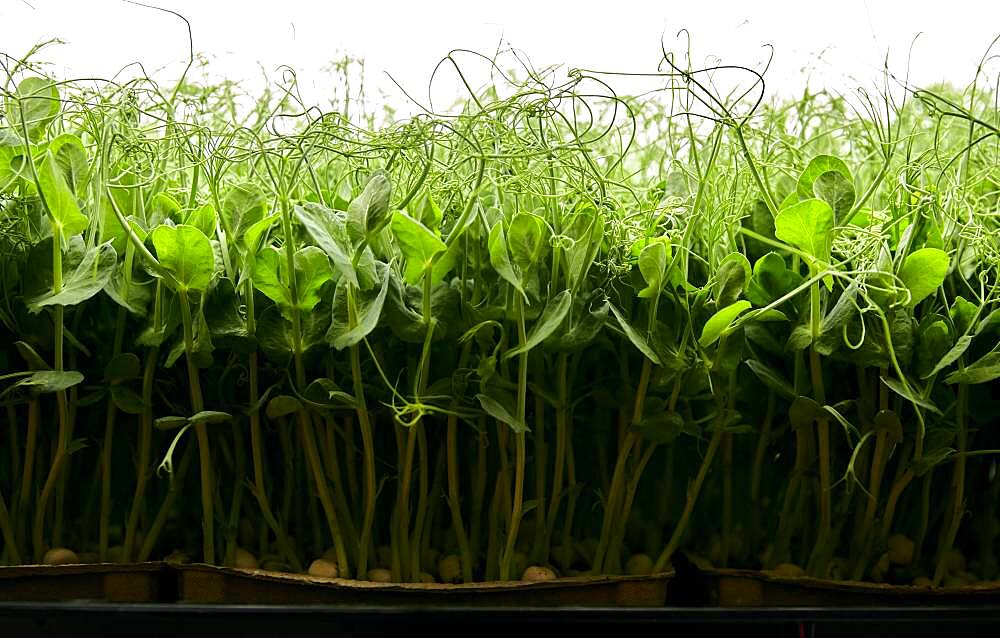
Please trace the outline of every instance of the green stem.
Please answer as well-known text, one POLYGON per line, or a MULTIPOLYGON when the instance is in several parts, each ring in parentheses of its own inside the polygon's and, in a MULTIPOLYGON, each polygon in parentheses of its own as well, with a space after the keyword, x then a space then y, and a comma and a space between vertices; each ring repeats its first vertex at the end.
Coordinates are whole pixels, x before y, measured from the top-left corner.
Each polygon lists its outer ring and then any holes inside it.
MULTIPOLYGON (((958 387, 958 395, 955 408, 955 418, 957 429, 957 454, 952 479, 951 492, 951 505, 944 523, 946 527, 938 551, 937 564, 934 575, 933 582, 935 586, 940 585, 947 572, 949 554, 952 548, 960 526, 965 507, 964 493, 967 443, 968 435, 966 424, 966 407, 968 399, 968 386, 960 383, 958 387)), ((961 357, 959 363, 959 370, 964 368, 961 357)))
POLYGON ((302 566, 284 530, 277 520, 271 507, 265 483, 265 473, 263 453, 263 438, 261 428, 260 412, 256 406, 259 400, 259 391, 258 352, 254 350, 249 353, 249 379, 250 405, 254 406, 249 415, 251 435, 251 452, 254 475, 254 488, 253 492, 265 521, 275 535, 279 549, 285 559, 296 572, 302 572, 302 566))
POLYGON ((472 556, 476 557, 480 556, 481 542, 481 535, 488 474, 487 458, 488 436, 484 423, 476 440, 476 459, 472 485, 471 506, 472 518, 470 528, 470 547, 472 556))
MULTIPOLYGON (((511 578, 515 548, 523 511, 524 483, 526 460, 526 436, 524 432, 515 432, 515 459, 514 492, 510 518, 505 547, 500 559, 500 580, 507 580, 511 578)), ((528 352, 523 352, 519 357, 518 375, 517 418, 519 423, 525 423, 528 364, 528 352)), ((517 296, 519 344, 524 344, 527 339, 524 302, 523 297, 517 296)))
POLYGON ((775 402, 775 393, 769 390, 766 411, 756 445, 752 470, 750 491, 752 516, 753 522, 751 529, 752 541, 754 545, 765 533, 760 524, 763 506, 760 495, 760 490, 763 474, 764 460, 770 441, 775 402))
POLYGON ((33 396, 28 403, 28 418, 25 453, 22 478, 19 490, 19 497, 14 514, 14 520, 20 530, 25 529, 21 527, 20 521, 27 510, 31 497, 34 493, 33 482, 33 472, 37 450, 37 442, 41 409, 40 402, 37 396, 33 396))
POLYGON ((158 511, 149 529, 144 538, 137 560, 141 562, 147 561, 156 545, 163 528, 173 510, 173 505, 180 492, 193 458, 193 446, 188 445, 185 450, 180 463, 171 476, 167 494, 158 511))
MULTIPOLYGON (((638 435, 633 431, 628 431, 623 438, 617 457, 607 498, 601 533, 592 566, 593 574, 601 574, 606 568, 604 561, 611 539, 615 523, 620 511, 619 505, 625 485, 626 466, 633 447, 638 442, 638 435)), ((632 420, 633 425, 637 424, 641 418, 645 398, 652 370, 652 363, 648 358, 644 358, 638 386, 635 393, 632 420)))
POLYGON ((876 436, 875 448, 872 459, 867 500, 863 522, 859 534, 855 540, 855 546, 860 550, 860 558, 855 566, 852 577, 856 580, 862 578, 866 569, 874 539, 872 537, 872 529, 878 503, 887 444, 885 431, 880 431, 876 436))
MULTIPOLYGON (((544 400, 541 395, 535 394, 535 429, 534 433, 535 451, 535 481, 536 485, 535 508, 535 523, 533 545, 531 555, 531 563, 536 564, 541 560, 546 534, 546 469, 547 447, 544 434, 544 400)), ((547 549, 543 552, 547 554, 547 549)))
POLYGON ((723 485, 722 516, 721 555, 720 564, 723 568, 728 567, 732 532, 732 490, 733 468, 733 434, 727 433, 724 437, 722 445, 723 449, 723 485))
POLYGON ((459 545, 462 566, 463 582, 468 583, 472 582, 472 553, 469 539, 466 533, 461 508, 457 444, 458 435, 457 430, 458 415, 453 413, 448 415, 446 438, 448 501, 451 513, 452 527, 459 545))
POLYGON ((418 497, 413 532, 410 541, 410 570, 411 578, 415 581, 419 581, 421 569, 421 552, 424 529, 427 516, 427 498, 429 490, 429 454, 425 428, 415 426, 417 433, 418 467, 418 497))
POLYGON ((553 536, 557 517, 562 496, 566 462, 568 397, 567 386, 568 353, 563 352, 558 355, 557 368, 557 403, 555 407, 556 445, 553 471, 552 476, 552 491, 550 499, 548 518, 545 525, 545 535, 542 547, 543 554, 539 557, 542 562, 548 562, 552 536, 553 536))
POLYGON ((360 529, 357 572, 360 578, 367 574, 367 554, 375 512, 376 496, 375 465, 373 431, 364 397, 364 390, 360 362, 360 351, 357 345, 352 345, 350 354, 354 395, 362 439, 362 445, 364 456, 363 466, 364 478, 364 501, 362 525, 360 529))
POLYGON ((884 541, 889 535, 892 529, 892 524, 896 507, 901 494, 913 479, 915 475, 912 469, 907 469, 894 483, 887 498, 886 505, 882 520, 882 524, 880 536, 880 541, 884 541))
POLYGON ((303 408, 297 414, 301 440, 303 441, 307 464, 311 470, 313 482, 317 490, 338 559, 338 569, 343 566, 342 572, 345 578, 349 572, 349 565, 345 548, 340 532, 335 509, 328 488, 319 456, 312 423, 308 413, 303 408))
MULTIPOLYGON (((111 480, 113 440, 117 414, 117 406, 109 396, 106 406, 106 417, 104 437, 101 459, 101 496, 99 520, 99 562, 107 562, 111 508, 111 480)), ((115 357, 121 354, 126 315, 125 307, 119 307, 117 312, 113 352, 115 357)))
POLYGON ((334 491, 333 496, 338 515, 338 522, 341 526, 341 532, 344 536, 345 548, 348 554, 348 559, 356 561, 357 533, 353 525, 351 512, 344 489, 336 442, 336 426, 332 417, 328 415, 325 419, 326 471, 328 480, 332 483, 334 491))
POLYGON ((624 545, 624 540, 634 501, 643 474, 654 453, 659 448, 657 444, 650 442, 643 451, 626 488, 622 509, 622 513, 616 525, 614 537, 609 549, 605 566, 607 571, 611 573, 618 573, 621 569, 621 551, 624 545))
MULTIPOLYGON (((207 429, 205 423, 197 423, 194 427, 198 443, 202 509, 203 553, 203 559, 206 563, 215 564, 214 524, 214 481, 210 445, 207 429)), ((194 359, 193 323, 190 305, 186 291, 182 289, 178 293, 181 310, 189 390, 193 413, 204 411, 204 401, 201 388, 199 370, 194 359)))
POLYGON ((801 427, 795 430, 796 444, 796 455, 791 477, 786 490, 779 520, 775 542, 766 565, 770 568, 788 560, 791 538, 797 530, 794 502, 803 488, 804 477, 808 463, 808 451, 807 432, 801 427))
POLYGON ((573 445, 573 421, 571 415, 567 422, 567 446, 566 463, 567 481, 570 491, 568 497, 566 514, 562 534, 562 545, 563 553, 561 565, 566 569, 570 568, 574 553, 572 543, 572 535, 578 492, 576 488, 576 478, 575 449, 573 445))
POLYGON ((147 352, 142 381, 142 397, 143 407, 140 421, 138 447, 138 460, 135 489, 129 514, 127 519, 123 549, 123 559, 126 563, 131 560, 135 544, 140 514, 143 509, 146 492, 146 487, 151 470, 153 415, 153 391, 159 348, 153 347, 147 352))
POLYGON ((13 524, 5 501, 1 492, 0 495, 0 533, 4 539, 5 550, 9 564, 18 565, 21 561, 20 556, 17 548, 16 537, 13 524))
POLYGON ((655 562, 653 572, 658 573, 663 572, 680 543, 685 532, 705 478, 711 465, 714 456, 723 436, 723 428, 718 428, 714 432, 693 484, 689 486, 684 508, 678 523, 668 543, 655 562))
MULTIPOLYGON (((409 427, 407 431, 406 442, 403 454, 403 462, 400 471, 399 488, 397 494, 396 513, 397 539, 400 559, 399 572, 394 575, 401 580, 407 580, 405 572, 409 566, 409 520, 410 516, 409 503, 411 489, 413 461, 416 451, 416 444, 417 434, 416 427, 409 427)), ((404 427, 397 424, 397 429, 404 427)))
POLYGON ((225 565, 234 567, 236 551, 238 543, 238 532, 243 499, 243 489, 246 478, 246 455, 243 435, 239 422, 233 424, 234 465, 233 493, 228 520, 226 553, 225 554, 225 565))
MULTIPOLYGON (((817 430, 819 473, 818 499, 819 503, 819 525, 818 538, 810 562, 810 573, 815 576, 825 577, 828 570, 832 547, 831 462, 829 418, 822 416, 817 419, 817 430)), ((809 352, 809 367, 814 397, 817 403, 821 406, 826 404, 825 389, 819 353, 816 349, 816 341, 820 334, 820 283, 816 282, 810 288, 810 317, 813 342, 809 352)))

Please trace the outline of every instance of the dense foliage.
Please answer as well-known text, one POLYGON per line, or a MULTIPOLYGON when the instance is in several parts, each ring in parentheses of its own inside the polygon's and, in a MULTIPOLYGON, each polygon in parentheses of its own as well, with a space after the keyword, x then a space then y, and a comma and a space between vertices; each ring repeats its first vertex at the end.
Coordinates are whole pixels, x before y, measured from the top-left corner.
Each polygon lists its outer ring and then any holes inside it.
POLYGON ((551 73, 505 76, 449 114, 432 113, 384 126, 357 125, 342 111, 302 106, 290 77, 241 113, 231 85, 55 80, 26 61, 7 66, 0 129, 0 380, 5 419, 0 470, 2 563, 39 562, 54 547, 71 547, 80 561, 131 561, 173 557, 301 571, 319 556, 346 577, 464 581, 520 578, 531 564, 562 574, 664 571, 681 548, 697 562, 831 577, 950 584, 996 579, 999 485, 992 449, 998 446, 1000 117, 989 90, 905 90, 900 98, 810 93, 793 102, 765 102, 760 82, 744 94, 716 94, 707 71, 679 67, 668 57, 654 91, 640 98, 617 97, 605 77, 578 71, 559 84, 551 73))

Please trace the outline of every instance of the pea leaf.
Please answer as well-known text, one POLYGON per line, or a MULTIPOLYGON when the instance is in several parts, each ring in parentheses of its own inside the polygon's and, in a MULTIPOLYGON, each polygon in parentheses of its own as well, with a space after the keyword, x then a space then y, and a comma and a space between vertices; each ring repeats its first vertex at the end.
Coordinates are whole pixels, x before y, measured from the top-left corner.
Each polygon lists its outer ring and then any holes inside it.
POLYGON ((348 231, 353 240, 357 241, 366 236, 373 234, 389 221, 389 202, 392 188, 390 180, 383 171, 376 171, 371 176, 361 194, 350 202, 347 213, 348 231))
POLYGON ((657 365, 661 365, 661 360, 645 339, 640 335, 622 315, 614 305, 610 305, 610 309, 629 341, 645 356, 653 363, 657 365))
POLYGON ((718 340, 737 318, 738 316, 751 307, 751 302, 744 300, 740 300, 729 305, 719 310, 708 319, 703 327, 701 336, 699 338, 699 343, 702 347, 706 347, 718 340))
POLYGON ((965 334, 970 330, 972 322, 977 313, 978 307, 973 303, 968 301, 960 295, 957 295, 954 300, 952 306, 949 310, 949 315, 955 325, 955 330, 957 334, 965 334))
POLYGON ((353 396, 341 389, 333 380, 326 378, 320 378, 313 381, 308 385, 303 393, 302 398, 316 407, 329 408, 356 408, 356 402, 353 396))
POLYGON ((266 246, 259 252, 254 261, 253 281, 254 287, 277 304, 287 306, 291 305, 290 293, 287 287, 281 279, 281 255, 278 249, 272 246, 266 246))
POLYGON ((39 77, 28 77, 21 81, 14 92, 6 101, 6 116, 11 129, 20 135, 23 129, 27 130, 29 138, 36 141, 43 137, 46 129, 60 112, 60 97, 55 83, 48 79, 39 77))
POLYGON ((831 170, 820 174, 812 184, 814 196, 827 202, 834 212, 835 219, 843 219, 850 211, 856 199, 856 194, 854 186, 850 179, 846 178, 838 171, 831 170))
POLYGON ((507 425, 516 433, 523 433, 531 431, 527 425, 512 415, 512 411, 502 403, 496 399, 483 393, 478 393, 476 398, 486 413, 501 422, 507 425))
POLYGON ((648 286, 637 293, 640 298, 652 298, 658 296, 662 291, 666 283, 666 275, 670 257, 670 245, 665 241, 658 239, 650 242, 643 248, 638 260, 639 270, 648 286))
POLYGON ((153 196, 146 206, 146 224, 150 227, 154 227, 158 226, 167 220, 179 221, 181 206, 172 196, 167 193, 161 192, 153 196))
POLYGON ((219 281, 204 304, 205 319, 213 338, 217 337, 223 340, 226 347, 238 352, 250 352, 257 346, 250 336, 242 308, 242 302, 231 279, 223 277, 219 281))
POLYGON ((201 411, 189 417, 188 421, 193 424, 207 424, 205 425, 227 422, 232 420, 233 416, 229 413, 209 410, 201 411))
POLYGON ((950 259, 945 251, 935 248, 922 248, 908 255, 904 260, 899 273, 899 278, 910 291, 910 301, 909 306, 913 307, 937 290, 943 283, 949 269, 950 259))
POLYGON ((583 280, 594 261, 604 236, 604 215, 592 209, 588 208, 574 213, 564 223, 563 234, 572 239, 572 243, 564 249, 565 258, 566 278, 574 291, 579 283, 583 280))
POLYGON ((249 228, 264 218, 267 211, 267 202, 263 192, 254 183, 246 182, 234 186, 228 191, 222 203, 221 214, 226 221, 230 230, 234 235, 234 239, 242 237, 249 228))
MULTIPOLYGON (((327 341, 338 351, 358 343, 375 329, 381 315, 389 285, 390 278, 388 272, 386 272, 379 292, 371 302, 363 305, 358 313, 356 325, 350 327, 345 322, 341 323, 335 315, 326 337, 327 341)), ((339 285, 335 293, 334 308, 341 304, 345 304, 347 291, 339 285)))
POLYGON ((766 306, 787 294, 803 283, 804 279, 800 274, 787 268, 784 259, 778 254, 774 252, 769 252, 758 259, 753 266, 753 272, 746 289, 746 296, 755 306, 766 306))
POLYGON ((412 208, 414 212, 414 216, 423 225, 431 229, 439 229, 443 218, 443 213, 439 206, 428 191, 424 190, 417 198, 412 208))
POLYGON ((89 224, 88 218, 80 211, 76 196, 67 184, 52 152, 46 151, 37 169, 39 184, 53 227, 53 233, 64 240, 85 230, 89 224))
POLYGON ((526 274, 532 271, 539 265, 549 249, 549 234, 548 226, 541 217, 530 213, 517 213, 511 220, 508 232, 507 242, 512 262, 519 270, 523 278, 526 274))
POLYGON ((189 419, 185 417, 172 415, 156 418, 154 421, 154 425, 158 430, 167 431, 177 429, 185 426, 189 424, 189 419))
POLYGON ((549 300, 535 324, 523 343, 507 351, 504 355, 503 359, 509 359, 529 351, 540 344, 554 332, 562 323, 572 305, 572 295, 568 290, 564 290, 549 300))
POLYGON ((814 400, 808 397, 802 396, 797 396, 792 402, 789 408, 789 419, 793 428, 798 429, 811 426, 815 421, 823 416, 823 408, 814 400))
POLYGON ((790 382, 778 371, 757 360, 750 359, 746 361, 747 365, 756 376, 769 388, 778 394, 787 398, 794 399, 796 395, 794 388, 790 382))
POLYGON ((307 246, 297 250, 293 256, 297 299, 293 299, 291 290, 287 282, 289 276, 285 272, 286 257, 284 252, 271 247, 264 248, 255 263, 254 284, 258 289, 281 307, 284 314, 290 318, 289 310, 296 309, 304 314, 310 312, 320 300, 319 290, 330 279, 331 271, 326 254, 315 246, 307 246))
POLYGON ((84 375, 77 371, 65 371, 39 370, 21 380, 15 385, 19 387, 27 387, 37 394, 59 392, 79 384, 84 380, 84 375))
POLYGON ((215 209, 209 202, 188 212, 182 223, 196 227, 208 237, 212 237, 215 235, 216 219, 215 209))
POLYGON ((215 255, 210 241, 204 233, 195 227, 187 225, 170 226, 161 224, 152 231, 151 236, 160 263, 174 278, 178 286, 178 292, 203 291, 207 289, 215 270, 215 255))
POLYGON ((302 404, 297 398, 287 395, 279 395, 270 399, 267 405, 265 413, 269 419, 274 419, 299 412, 302 408, 302 404))
POLYGON ((953 384, 963 384, 968 385, 985 383, 1000 378, 1000 352, 990 352, 978 360, 962 369, 949 374, 945 379, 946 383, 953 384))
POLYGON ((488 247, 491 264, 498 275, 514 287, 517 291, 526 296, 521 279, 514 269, 509 254, 506 235, 503 228, 503 221, 498 221, 491 229, 488 240, 488 247))
MULTIPOLYGON (((211 331, 207 323, 204 311, 204 303, 200 301, 195 308, 193 319, 193 361, 198 368, 209 368, 213 362, 212 353, 215 347, 211 339, 211 331)), ((165 362, 166 367, 172 367, 181 356, 185 354, 186 350, 184 338, 178 338, 174 345, 168 353, 165 362)))
POLYGON ((90 168, 87 155, 80 138, 73 134, 63 133, 50 141, 48 146, 49 150, 55 157, 56 163, 62 174, 65 182, 69 189, 81 197, 89 179, 90 168))
POLYGON ((781 209, 775 219, 775 234, 777 238, 801 250, 816 259, 824 262, 829 260, 830 252, 830 235, 834 226, 833 208, 823 200, 811 198, 799 202, 787 208, 781 209))
POLYGON ((816 344, 817 351, 824 356, 830 356, 842 340, 843 328, 853 319, 859 316, 856 301, 858 290, 858 282, 852 282, 841 294, 832 308, 821 319, 819 337, 816 344))
POLYGON ((123 262, 117 264, 103 290, 113 301, 135 315, 140 316, 145 316, 147 306, 151 300, 152 294, 149 286, 139 282, 132 277, 126 277, 125 269, 128 265, 123 262))
POLYGON ((104 381, 111 383, 121 383, 135 379, 139 376, 141 368, 141 364, 138 357, 134 354, 130 353, 122 353, 115 357, 106 365, 104 373, 104 381))
POLYGON ((29 370, 48 370, 52 367, 43 359, 31 345, 23 341, 15 341, 14 346, 18 353, 27 365, 29 370))
POLYGON ((441 239, 419 221, 400 210, 392 215, 391 229, 405 259, 405 267, 404 276, 407 283, 414 285, 421 281, 425 274, 430 273, 433 283, 439 283, 453 267, 455 256, 441 239))
POLYGON ((843 161, 836 157, 824 154, 814 157, 800 175, 797 184, 797 193, 800 199, 816 198, 816 181, 829 172, 837 173, 842 179, 853 186, 853 177, 848 167, 843 161))
POLYGON ((264 310, 257 319, 255 335, 262 350, 267 357, 282 364, 287 363, 294 349, 290 321, 284 317, 277 306, 271 306, 264 310))
POLYGON ((137 415, 142 413, 144 408, 144 404, 140 395, 125 385, 113 385, 110 389, 110 395, 113 402, 118 409, 125 413, 137 415))
POLYGON ((665 410, 661 400, 657 401, 648 401, 646 405, 652 409, 655 405, 656 410, 651 410, 643 416, 636 429, 644 439, 657 444, 668 445, 674 442, 683 431, 685 423, 683 417, 676 412, 665 410))
POLYGON ((727 306, 736 301, 742 294, 752 273, 750 264, 746 257, 737 251, 727 256, 720 264, 716 274, 716 280, 713 291, 717 307, 727 306))
MULTIPOLYGON (((925 379, 932 375, 941 363, 944 357, 948 355, 954 347, 951 341, 948 326, 944 320, 938 319, 922 327, 918 334, 919 339, 916 351, 916 369, 921 379, 925 379)), ((941 369, 951 363, 946 362, 941 369)))
MULTIPOLYGON (((44 307, 53 305, 72 306, 92 297, 102 290, 109 281, 114 271, 117 256, 110 243, 86 248, 81 238, 75 236, 62 257, 62 285, 59 292, 55 292, 50 285, 41 293, 29 297, 25 301, 30 312, 37 313, 44 307)), ((35 273, 35 277, 48 277, 47 281, 51 284, 51 262, 35 273)), ((45 242, 39 246, 51 246, 50 242, 45 242)))
POLYGON ((578 313, 574 313, 579 319, 575 321, 570 321, 566 330, 559 330, 553 333, 546 341, 544 346, 546 350, 565 352, 571 352, 579 350, 591 342, 599 333, 604 326, 610 309, 610 303, 605 301, 595 309, 588 309, 583 306, 578 313))
POLYGON ((936 414, 941 414, 941 411, 932 403, 915 392, 913 388, 909 388, 897 379, 883 376, 881 379, 883 383, 895 393, 914 404, 924 408, 936 414))
POLYGON ((334 264, 335 268, 355 287, 359 286, 358 276, 351 257, 353 250, 343 225, 343 219, 337 212, 318 204, 307 202, 294 207, 294 212, 296 217, 319 247, 324 251, 334 264))
POLYGON ((246 249, 246 253, 244 258, 252 259, 252 255, 257 251, 261 243, 262 238, 269 229, 279 221, 279 215, 270 215, 259 220, 248 226, 236 239, 242 247, 246 249))

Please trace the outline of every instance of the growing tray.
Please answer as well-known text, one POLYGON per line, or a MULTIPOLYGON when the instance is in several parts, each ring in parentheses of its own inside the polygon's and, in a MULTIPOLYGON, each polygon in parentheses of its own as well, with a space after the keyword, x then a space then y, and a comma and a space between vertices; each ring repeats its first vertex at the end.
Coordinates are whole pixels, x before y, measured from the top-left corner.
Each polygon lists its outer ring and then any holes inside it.
POLYGON ((665 603, 670 575, 641 576, 573 577, 541 582, 505 582, 462 584, 380 583, 257 570, 226 568, 197 564, 179 566, 178 592, 180 601, 188 603, 217 604, 322 604, 435 605, 478 605, 498 607, 559 606, 656 607, 665 603))
POLYGON ((518 636, 551 635, 552 630, 590 635, 595 631, 652 630, 648 635, 691 636, 699 638, 719 632, 740 637, 792 638, 849 635, 855 638, 883 638, 887 635, 926 638, 997 635, 1000 630, 1000 607, 939 606, 929 607, 753 608, 685 608, 537 607, 511 608, 479 606, 310 605, 259 605, 11 603, 0 602, 0 636, 65 635, 81 638, 119 635, 151 638, 206 634, 251 636, 300 635, 375 635, 408 636, 445 633, 515 631, 518 636))
POLYGON ((839 581, 807 577, 786 577, 759 571, 728 569, 706 570, 713 603, 722 607, 877 606, 993 605, 1000 605, 1000 585, 976 585, 940 588, 884 584, 855 581, 839 581))
POLYGON ((173 598, 174 581, 164 562, 122 564, 79 564, 52 566, 36 565, 9 567, 0 567, 0 601, 99 601, 111 603, 147 603, 173 598))

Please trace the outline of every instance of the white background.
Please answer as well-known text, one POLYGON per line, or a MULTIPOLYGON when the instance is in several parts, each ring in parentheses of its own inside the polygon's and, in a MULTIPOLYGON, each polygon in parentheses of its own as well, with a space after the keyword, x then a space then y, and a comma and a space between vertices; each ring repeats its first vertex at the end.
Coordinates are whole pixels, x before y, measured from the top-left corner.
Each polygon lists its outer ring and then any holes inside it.
MULTIPOLYGON (((428 96, 428 81, 435 64, 453 48, 469 48, 489 55, 499 47, 516 47, 537 67, 552 65, 623 71, 656 71, 662 41, 669 50, 682 51, 687 45, 677 34, 683 27, 691 33, 695 62, 756 65, 768 58, 767 44, 774 46, 774 60, 767 75, 769 95, 798 93, 806 82, 846 93, 859 86, 876 87, 882 63, 888 54, 890 70, 921 85, 944 80, 966 86, 994 37, 1000 33, 1000 2, 953 0, 895 2, 874 0, 766 2, 708 0, 660 1, 617 0, 568 2, 539 0, 364 2, 281 0, 275 2, 203 0, 148 0, 182 14, 191 21, 195 50, 209 58, 212 77, 244 80, 249 87, 259 87, 265 73, 277 77, 282 63, 297 69, 307 100, 324 104, 333 84, 322 68, 345 53, 365 59, 368 98, 393 103, 403 115, 414 110, 386 73, 421 101, 428 96)), ((18 57, 39 41, 58 37, 67 43, 46 48, 41 58, 52 63, 49 72, 62 78, 135 76, 133 62, 141 62, 149 73, 159 69, 161 78, 178 77, 189 48, 185 24, 169 14, 117 0, 0 0, 0 52, 18 57)), ((433 88, 438 105, 457 94, 458 79, 445 73, 433 88)), ((991 65, 994 84, 999 63, 991 65)), ((464 65, 476 66, 467 56, 464 65)))

